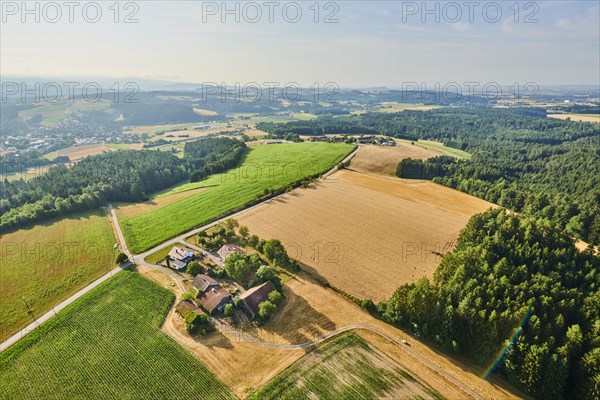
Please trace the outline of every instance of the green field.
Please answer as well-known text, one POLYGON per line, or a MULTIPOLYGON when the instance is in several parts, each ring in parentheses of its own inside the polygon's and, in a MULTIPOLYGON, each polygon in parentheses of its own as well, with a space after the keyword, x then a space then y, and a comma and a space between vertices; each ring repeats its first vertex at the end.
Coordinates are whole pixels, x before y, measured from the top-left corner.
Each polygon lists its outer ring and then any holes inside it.
POLYGON ((55 126, 63 119, 68 115, 69 111, 69 104, 64 103, 52 104, 48 103, 48 104, 41 105, 27 110, 20 111, 19 115, 23 120, 27 120, 38 114, 42 116, 42 120, 41 124, 45 126, 55 126))
POLYGON ((55 317, 10 348, 0 354, 0 381, 2 385, 0 399, 44 399, 48 398, 79 399, 234 399, 230 390, 222 383, 197 359, 159 329, 175 297, 172 293, 134 272, 124 271, 105 282, 61 312, 55 317))
POLYGON ((262 195, 265 189, 277 190, 305 177, 327 171, 341 161, 354 147, 344 144, 312 143, 296 143, 261 146, 249 152, 240 166, 225 173, 212 176, 200 182, 183 184, 161 195, 165 196, 206 186, 208 189, 165 206, 143 214, 123 219, 121 223, 127 242, 131 250, 138 253, 148 249, 178 234, 183 233, 238 208, 262 195))
POLYGON ((173 245, 170 245, 160 249, 153 253, 147 256, 144 260, 145 261, 153 265, 163 261, 171 250, 176 244, 171 244, 173 245))
POLYGON ((394 139, 396 140, 405 143, 409 144, 413 143, 417 146, 428 149, 436 150, 444 155, 452 156, 459 159, 470 160, 472 156, 471 154, 462 150, 457 149, 450 147, 445 146, 443 143, 437 142, 431 140, 425 141, 420 140, 416 141, 413 141, 401 139, 394 139))
POLYGON ((305 399, 309 398, 328 399, 442 399, 441 395, 425 384, 415 378, 392 359, 372 347, 354 333, 347 333, 332 340, 300 359, 283 371, 257 392, 249 398, 253 400, 274 399, 305 399))
POLYGON ((107 215, 102 211, 77 214, 60 220, 51 220, 30 228, 20 229, 14 232, 2 235, 0 239, 0 258, 2 262, 0 273, 0 341, 3 341, 33 321, 28 312, 28 307, 35 316, 40 316, 54 306, 97 278, 113 269, 116 252, 113 248, 115 238, 107 215))

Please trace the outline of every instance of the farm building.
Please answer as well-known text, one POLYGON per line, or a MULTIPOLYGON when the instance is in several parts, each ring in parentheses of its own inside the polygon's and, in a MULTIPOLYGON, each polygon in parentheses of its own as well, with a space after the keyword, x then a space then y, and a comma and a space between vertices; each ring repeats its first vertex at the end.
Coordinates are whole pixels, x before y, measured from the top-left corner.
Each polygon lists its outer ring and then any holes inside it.
POLYGON ((259 304, 267 300, 268 300, 268 296, 271 291, 275 290, 275 288, 271 282, 267 282, 263 284, 252 288, 247 291, 240 296, 240 300, 241 300, 247 312, 254 318, 258 314, 259 308, 259 304))
POLYGON ((194 256, 193 250, 184 247, 178 246, 174 246, 169 253, 168 257, 171 261, 171 265, 176 269, 180 270, 185 268, 188 262, 192 260, 194 256))
POLYGON ((211 314, 222 311, 224 306, 231 301, 231 295, 226 289, 219 285, 210 287, 199 296, 197 300, 198 304, 208 313, 211 314))
POLYGON ((368 144, 372 143, 375 139, 375 137, 373 136, 362 136, 358 138, 358 143, 367 144, 368 144))
POLYGON ((290 141, 281 139, 267 139, 269 140, 265 140, 264 143, 265 145, 272 144, 276 144, 291 143, 290 141))
POLYGON ((193 312, 197 314, 201 314, 203 313, 201 309, 190 301, 184 300, 182 300, 177 304, 175 309, 177 313, 183 316, 188 312, 193 312))
POLYGON ((224 263, 227 258, 232 254, 237 253, 241 254, 245 254, 244 250, 237 246, 233 244, 225 244, 217 252, 220 258, 222 263, 224 263))
POLYGON ((202 274, 198 274, 194 279, 192 285, 198 290, 202 292, 206 291, 208 288, 216 286, 220 286, 218 282, 214 279, 206 275, 202 274))

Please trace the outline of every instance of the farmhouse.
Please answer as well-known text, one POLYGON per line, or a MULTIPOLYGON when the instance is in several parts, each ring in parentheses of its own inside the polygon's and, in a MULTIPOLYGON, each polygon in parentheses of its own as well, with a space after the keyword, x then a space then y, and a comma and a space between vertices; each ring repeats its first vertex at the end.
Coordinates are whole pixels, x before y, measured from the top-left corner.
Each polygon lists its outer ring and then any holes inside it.
POLYGON ((368 144, 372 143, 375 139, 375 137, 371 136, 362 136, 357 139, 358 141, 358 143, 367 144, 368 144))
POLYGON ((269 293, 275 289, 271 282, 266 282, 266 283, 252 288, 247 291, 240 296, 240 300, 241 300, 247 312, 254 318, 258 314, 259 308, 259 304, 267 300, 269 293))
POLYGON ((221 265, 223 264, 228 257, 232 254, 236 253, 244 255, 245 254, 244 250, 237 246, 233 244, 225 244, 217 252, 221 260, 221 265))
POLYGON ((168 257, 171 261, 172 266, 179 270, 184 269, 187 265, 187 263, 193 259, 194 255, 193 250, 184 247, 178 246, 174 246, 169 253, 168 257))
POLYGON ((211 286, 198 297, 197 302, 207 313, 211 314, 222 311, 224 306, 231 301, 231 295, 226 289, 221 286, 217 284, 216 286, 211 286))
POLYGON ((202 292, 206 291, 208 288, 213 287, 220 286, 218 282, 212 278, 206 275, 200 274, 198 274, 194 279, 192 285, 198 290, 202 292))

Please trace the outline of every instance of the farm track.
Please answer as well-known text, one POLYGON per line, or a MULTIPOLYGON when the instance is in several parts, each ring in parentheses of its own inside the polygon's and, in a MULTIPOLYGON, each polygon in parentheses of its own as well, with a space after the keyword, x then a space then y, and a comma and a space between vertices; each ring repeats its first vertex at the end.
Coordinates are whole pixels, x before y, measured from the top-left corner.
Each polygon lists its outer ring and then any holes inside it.
POLYGON ((425 358, 424 358, 410 348, 408 344, 404 344, 383 330, 373 326, 364 324, 352 324, 328 332, 312 340, 297 344, 274 343, 227 327, 227 325, 216 320, 212 319, 222 333, 232 335, 249 342, 280 350, 304 350, 318 345, 334 337, 346 332, 356 330, 365 330, 376 334, 392 342, 405 351, 418 361, 434 371, 474 399, 483 400, 484 398, 466 386, 425 358))

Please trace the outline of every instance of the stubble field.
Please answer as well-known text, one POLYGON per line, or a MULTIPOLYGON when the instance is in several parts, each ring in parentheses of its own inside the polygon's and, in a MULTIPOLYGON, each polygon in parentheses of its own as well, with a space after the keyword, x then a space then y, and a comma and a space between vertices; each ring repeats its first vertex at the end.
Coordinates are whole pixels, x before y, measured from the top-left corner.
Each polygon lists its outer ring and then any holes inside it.
POLYGON ((333 285, 361 299, 383 300, 389 298, 399 285, 416 281, 422 277, 431 278, 443 254, 452 248, 454 239, 472 216, 495 205, 477 198, 427 181, 407 180, 363 174, 351 171, 341 171, 311 188, 298 190, 247 212, 238 218, 239 224, 249 226, 250 232, 264 238, 278 238, 284 243, 290 255, 333 285))

